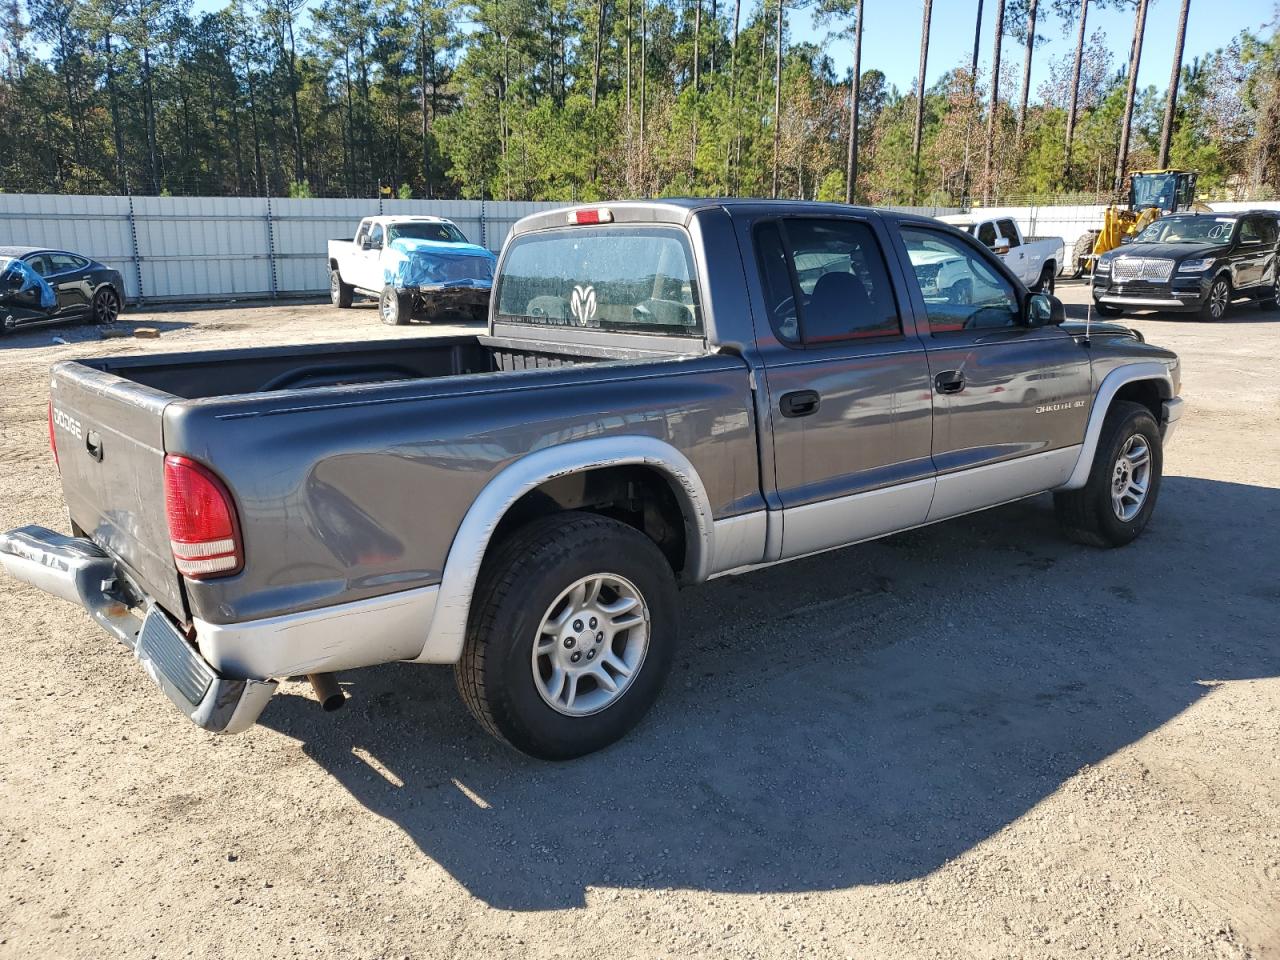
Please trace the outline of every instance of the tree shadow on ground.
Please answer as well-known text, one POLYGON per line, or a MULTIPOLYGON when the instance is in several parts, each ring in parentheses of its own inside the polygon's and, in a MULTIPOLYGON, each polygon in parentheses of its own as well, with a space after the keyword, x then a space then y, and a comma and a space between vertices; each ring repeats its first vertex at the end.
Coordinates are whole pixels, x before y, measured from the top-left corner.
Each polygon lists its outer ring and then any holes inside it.
POLYGON ((1060 540, 1047 497, 684 591, 682 648, 664 695, 646 722, 616 747, 578 761, 553 765, 524 758, 491 741, 464 712, 447 670, 397 664, 349 674, 349 708, 330 720, 308 697, 277 696, 262 722, 291 736, 373 813, 393 821, 476 897, 498 908, 533 910, 581 905, 587 886, 678 887, 731 892, 816 891, 909 880, 929 873, 1022 816, 1086 764, 1096 764, 1196 703, 1218 681, 1280 674, 1274 627, 1280 596, 1275 577, 1280 489, 1167 476, 1156 518, 1143 538, 1123 550, 1097 551, 1060 540))

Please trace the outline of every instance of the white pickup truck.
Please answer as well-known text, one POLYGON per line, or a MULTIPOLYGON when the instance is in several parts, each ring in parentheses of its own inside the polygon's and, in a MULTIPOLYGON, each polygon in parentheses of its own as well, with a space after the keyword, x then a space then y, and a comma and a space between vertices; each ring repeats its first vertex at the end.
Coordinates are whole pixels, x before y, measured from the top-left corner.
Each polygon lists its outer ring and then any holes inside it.
POLYGON ((1064 243, 1061 237, 1024 237, 1015 221, 1008 217, 984 219, 972 213, 945 216, 937 218, 968 233, 1004 259, 1007 267, 1032 291, 1054 294, 1056 275, 1064 266, 1064 243))
POLYGON ((454 222, 436 216, 375 216, 362 219, 353 239, 337 239, 328 241, 328 261, 331 302, 338 308, 351 307, 355 293, 378 298, 380 318, 387 324, 402 325, 413 319, 471 319, 487 322, 489 298, 496 261, 495 255, 483 247, 470 243, 454 222))

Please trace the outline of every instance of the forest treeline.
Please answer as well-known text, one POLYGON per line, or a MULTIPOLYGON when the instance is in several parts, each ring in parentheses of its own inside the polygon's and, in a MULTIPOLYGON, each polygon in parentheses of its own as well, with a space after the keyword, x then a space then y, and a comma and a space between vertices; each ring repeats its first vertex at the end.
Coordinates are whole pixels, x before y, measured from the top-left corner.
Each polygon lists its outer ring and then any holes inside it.
MULTIPOLYGON (((954 203, 967 198, 1091 197, 1112 191, 1122 170, 1168 164, 1200 170, 1202 194, 1260 199, 1280 195, 1280 23, 1259 35, 1245 31, 1212 55, 1181 60, 1189 0, 986 0, 1000 29, 981 31, 981 2, 973 0, 974 54, 923 91, 898 90, 877 67, 876 44, 856 27, 864 0, 679 0, 311 0, 234 0, 220 11, 194 13, 189 0, 4 0, 0 5, 0 190, 16 192, 412 197, 565 200, 668 194, 785 196, 881 203, 954 203), (1170 91, 1130 84, 1153 17, 1181 18, 1170 91), (1128 59, 1119 64, 1088 18, 1101 6, 1131 11, 1134 32, 1128 59), (1070 36, 1071 50, 1048 64, 1048 81, 1030 90, 1031 60, 1049 35, 1070 36), (816 14, 831 34, 825 47, 796 41, 790 29, 801 8, 816 14), (841 44, 858 68, 838 76, 830 56, 841 44)), ((923 20, 901 25, 921 33, 919 77, 926 75, 932 0, 926 0, 923 20)))

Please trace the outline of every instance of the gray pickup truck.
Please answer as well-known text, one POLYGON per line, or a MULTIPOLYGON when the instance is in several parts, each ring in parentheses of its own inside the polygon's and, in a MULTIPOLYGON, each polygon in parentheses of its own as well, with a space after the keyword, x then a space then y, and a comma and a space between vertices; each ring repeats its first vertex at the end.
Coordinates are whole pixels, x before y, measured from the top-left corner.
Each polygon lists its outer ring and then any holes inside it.
POLYGON ((70 536, 31 526, 0 535, 0 557, 10 574, 87 608, 99 624, 126 644, 174 703, 205 730, 236 733, 253 725, 283 677, 308 675, 327 706, 343 702, 332 673, 392 661, 453 665, 463 700, 487 730, 519 749, 544 759, 579 756, 614 741, 635 725, 657 697, 676 647, 678 587, 844 546, 1050 491, 1068 535, 1096 546, 1123 545, 1144 530, 1159 495, 1163 447, 1181 412, 1179 359, 1118 324, 1068 325, 1058 300, 1029 292, 977 240, 932 219, 831 204, 681 199, 542 212, 518 222, 500 257, 486 335, 97 359, 55 365, 49 425, 71 519, 70 536), (962 298, 937 283, 939 265, 961 259, 973 281, 962 298))

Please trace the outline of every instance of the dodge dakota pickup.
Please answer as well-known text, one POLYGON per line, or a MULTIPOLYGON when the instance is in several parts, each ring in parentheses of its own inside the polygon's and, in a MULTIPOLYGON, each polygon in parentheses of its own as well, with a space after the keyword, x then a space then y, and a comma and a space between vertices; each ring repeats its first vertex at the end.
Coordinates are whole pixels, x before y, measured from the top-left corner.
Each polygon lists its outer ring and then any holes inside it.
POLYGON ((30 525, 0 535, 0 558, 11 575, 84 607, 104 629, 125 643, 172 702, 205 730, 236 733, 253 725, 283 677, 308 676, 326 707, 344 702, 333 672, 395 661, 453 665, 461 697, 487 731, 537 758, 571 758, 603 747, 633 728, 657 697, 677 645, 677 587, 825 551, 1050 491, 1070 537, 1100 547, 1125 545, 1146 528, 1161 488, 1162 450, 1181 414, 1179 358, 1117 324, 1071 325, 1053 296, 1030 293, 979 240, 928 218, 835 205, 769 201, 665 200, 543 211, 518 222, 501 255, 484 335, 61 361, 51 370, 50 434, 69 511, 68 534, 30 525), (962 297, 936 282, 939 253, 962 260, 974 281, 962 297))

